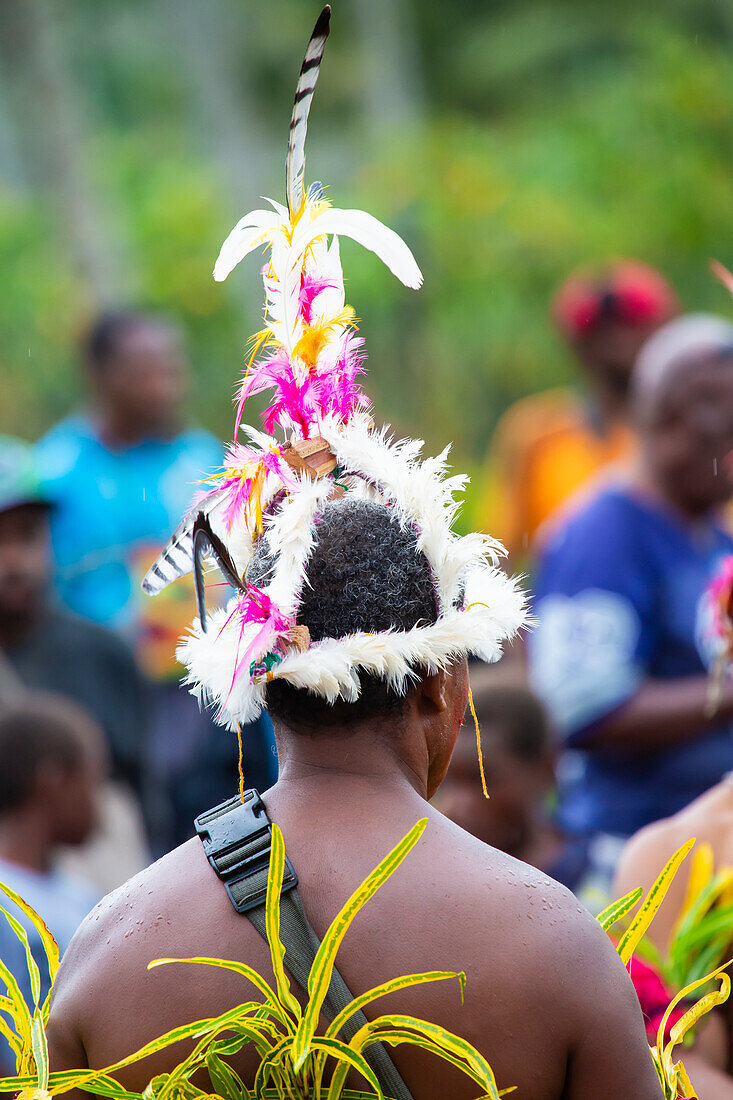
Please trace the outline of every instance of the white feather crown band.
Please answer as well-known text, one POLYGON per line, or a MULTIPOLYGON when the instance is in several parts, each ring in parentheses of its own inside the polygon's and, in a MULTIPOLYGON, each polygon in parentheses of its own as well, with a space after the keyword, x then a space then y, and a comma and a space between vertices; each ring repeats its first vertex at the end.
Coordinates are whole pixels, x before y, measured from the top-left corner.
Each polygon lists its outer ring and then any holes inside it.
POLYGON ((269 246, 270 260, 263 270, 266 326, 256 338, 240 393, 234 441, 213 487, 201 494, 144 580, 145 591, 153 595, 177 577, 194 570, 200 614, 178 652, 193 691, 218 709, 220 720, 231 727, 255 718, 266 703, 267 683, 277 678, 331 701, 358 699, 361 671, 377 675, 402 693, 421 670, 432 672, 469 653, 491 662, 526 620, 525 599, 518 586, 496 567, 502 546, 485 534, 456 535, 451 529, 467 477, 447 475, 447 449, 436 458, 421 458, 422 441, 393 441, 373 426, 358 379, 364 372, 362 342, 355 335, 354 313, 345 303, 337 236, 346 234, 376 253, 406 286, 418 288, 423 278, 409 249, 397 235, 363 212, 333 210, 324 198, 319 184, 303 191, 305 133, 308 114, 328 31, 330 8, 323 9, 309 44, 297 86, 287 161, 287 208, 273 202, 273 211, 256 211, 239 221, 222 248, 213 275, 221 280, 255 247, 269 246), (328 501, 345 494, 381 502, 402 525, 411 527, 430 568, 436 592, 437 620, 431 624, 313 641, 298 615, 310 555, 317 539, 316 519, 328 501), (237 592, 227 607, 206 618, 202 569, 203 558, 214 559, 237 592), (248 444, 238 444, 242 407, 248 395, 273 388, 275 395, 263 418, 267 434, 242 425, 248 444), (261 537, 265 537, 274 565, 262 589, 246 582, 246 571, 261 537))

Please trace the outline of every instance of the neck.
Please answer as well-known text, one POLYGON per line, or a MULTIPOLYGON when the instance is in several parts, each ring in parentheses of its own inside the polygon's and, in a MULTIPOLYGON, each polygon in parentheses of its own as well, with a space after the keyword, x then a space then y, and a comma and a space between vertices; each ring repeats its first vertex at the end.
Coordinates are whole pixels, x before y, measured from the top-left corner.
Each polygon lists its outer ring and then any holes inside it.
POLYGON ((654 502, 675 515, 684 522, 691 525, 699 524, 711 515, 710 509, 696 510, 688 507, 681 501, 671 498, 663 485, 655 473, 653 467, 646 457, 642 448, 638 458, 630 472, 629 479, 629 485, 642 496, 654 502))
POLYGON ((8 861, 41 873, 47 872, 50 867, 51 843, 45 818, 34 809, 32 812, 20 810, 4 817, 0 823, 0 856, 8 861))
POLYGON ((0 650, 11 649, 23 641, 31 634, 41 618, 42 610, 40 606, 28 610, 22 614, 4 615, 0 612, 0 650))
POLYGON ((427 800, 430 786, 430 760, 424 736, 410 736, 410 730, 400 720, 394 723, 371 724, 356 728, 339 728, 314 736, 295 732, 277 723, 275 727, 280 768, 278 786, 296 786, 300 788, 318 788, 320 797, 342 798, 344 789, 374 791, 389 797, 411 792, 427 800))
POLYGON ((112 449, 122 449, 133 446, 141 442, 148 434, 141 428, 140 424, 127 421, 112 409, 108 409, 104 406, 96 406, 95 417, 98 435, 104 444, 112 449))
POLYGON ((610 430, 627 421, 627 410, 624 397, 616 393, 599 387, 596 391, 596 398, 606 430, 610 430))

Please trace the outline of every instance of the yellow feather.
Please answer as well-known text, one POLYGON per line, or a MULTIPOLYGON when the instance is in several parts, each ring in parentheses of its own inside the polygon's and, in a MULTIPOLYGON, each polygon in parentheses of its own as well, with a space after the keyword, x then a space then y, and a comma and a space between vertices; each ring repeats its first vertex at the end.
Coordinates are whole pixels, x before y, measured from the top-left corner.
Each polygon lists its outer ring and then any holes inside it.
POLYGON ((323 349, 328 343, 333 332, 337 327, 351 326, 355 324, 355 316, 352 307, 346 305, 343 310, 333 318, 304 326, 303 334, 293 350, 294 356, 298 358, 309 368, 314 368, 323 349))

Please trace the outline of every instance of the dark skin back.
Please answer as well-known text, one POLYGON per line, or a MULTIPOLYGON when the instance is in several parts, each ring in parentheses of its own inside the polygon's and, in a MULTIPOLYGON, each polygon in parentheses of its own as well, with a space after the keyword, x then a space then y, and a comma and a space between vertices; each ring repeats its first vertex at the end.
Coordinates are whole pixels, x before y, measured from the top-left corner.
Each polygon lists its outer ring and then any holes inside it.
MULTIPOLYGON (((355 920, 340 951, 337 964, 351 990, 358 993, 397 975, 435 968, 465 970, 468 982, 462 1007, 456 982, 428 985, 383 999, 366 1013, 406 1012, 435 1021, 466 1037, 489 1058, 501 1088, 516 1084, 522 1100, 599 1100, 659 1100, 660 1091, 648 1052, 636 996, 608 938, 569 893, 540 873, 472 838, 427 804, 444 776, 466 703, 467 681, 465 662, 452 671, 425 678, 409 698, 404 715, 398 720, 335 730, 313 737, 276 726, 282 777, 264 797, 268 812, 283 830, 287 852, 299 875, 301 894, 311 922, 320 936, 353 890, 419 818, 429 818, 425 833, 413 852, 355 920)), ((195 839, 159 861, 101 903, 77 933, 60 968, 48 1031, 52 1069, 108 1065, 172 1026, 219 1013, 253 995, 250 985, 219 970, 173 965, 146 971, 149 960, 165 956, 210 955, 246 961, 270 978, 268 948, 246 919, 235 912, 195 839)), ((447 1096, 463 1100, 476 1095, 476 1086, 447 1065, 406 1045, 393 1056, 416 1100, 447 1096)), ((175 1048, 120 1075, 127 1085, 141 1090, 153 1074, 171 1067, 184 1053, 175 1048)), ((257 1062, 245 1051, 235 1064, 250 1082, 257 1062)))

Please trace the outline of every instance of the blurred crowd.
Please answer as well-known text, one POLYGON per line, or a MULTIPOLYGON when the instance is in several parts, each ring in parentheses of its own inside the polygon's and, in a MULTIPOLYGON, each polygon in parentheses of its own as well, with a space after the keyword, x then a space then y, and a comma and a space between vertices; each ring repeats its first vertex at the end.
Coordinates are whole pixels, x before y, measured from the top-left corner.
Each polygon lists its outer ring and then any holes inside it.
MULTIPOLYGON (((720 564, 733 550, 733 324, 714 316, 686 312, 661 274, 640 263, 626 262, 573 275, 557 293, 551 312, 577 374, 577 386, 527 397, 504 413, 488 452, 484 526, 506 543, 511 567, 528 573, 535 623, 520 654, 516 649, 495 668, 471 667, 489 801, 483 797, 472 722, 463 727, 439 801, 440 809, 475 836, 551 874, 597 911, 614 887, 646 878, 669 854, 664 843, 680 814, 691 814, 724 860, 726 830, 717 828, 733 801, 733 680, 726 680, 712 707, 708 679, 718 653, 707 589, 720 564)), ((181 580, 153 600, 143 596, 139 582, 185 511, 196 488, 221 465, 221 445, 184 418, 187 370, 184 336, 167 317, 119 311, 99 317, 80 350, 85 402, 34 446, 6 436, 0 443, 0 878, 42 914, 63 948, 96 899, 193 833, 193 817, 237 791, 239 744, 181 684, 174 647, 195 614, 193 586, 181 580)), ((277 776, 277 759, 269 719, 241 731, 245 785, 266 789, 277 776)), ((0 957, 9 962, 21 945, 0 925, 0 957)), ((213 579, 207 600, 226 599, 227 588, 213 579)))
MULTIPOLYGON (((551 314, 577 369, 577 388, 529 396, 504 413, 488 455, 489 470, 498 486, 485 525, 504 537, 513 565, 528 570, 536 626, 526 636, 524 665, 514 662, 516 700, 525 692, 536 708, 534 740, 520 739, 516 716, 509 723, 504 701, 495 713, 496 687, 480 691, 484 722, 503 727, 500 754, 484 753, 490 770, 499 759, 504 780, 492 812, 480 811, 485 829, 501 809, 517 855, 547 869, 598 910, 609 898, 629 837, 694 805, 733 771, 733 685, 726 679, 713 706, 709 680, 721 650, 708 586, 733 548, 733 324, 718 316, 686 312, 660 273, 634 261, 574 274, 556 294, 551 314), (531 759, 533 772, 519 782, 531 759), (543 857, 529 855, 537 844, 543 857)), ((670 853, 659 850, 659 866, 670 853)))
MULTIPOLYGON (((34 447, 11 437, 0 437, 0 880, 30 902, 45 919, 63 949, 96 899, 193 834, 193 818, 237 791, 238 744, 181 684, 174 648, 195 614, 192 586, 180 583, 154 601, 144 598, 139 581, 186 510, 200 482, 222 464, 221 446, 206 432, 183 422, 187 367, 182 335, 169 320, 128 311, 102 315, 87 336, 81 358, 87 396, 83 407, 53 427, 34 447)), ((264 719, 242 731, 243 770, 250 785, 268 788, 278 772, 270 722, 264 719)), ((6 922, 0 926, 0 958, 11 961, 20 946, 6 922)))

